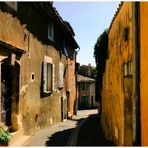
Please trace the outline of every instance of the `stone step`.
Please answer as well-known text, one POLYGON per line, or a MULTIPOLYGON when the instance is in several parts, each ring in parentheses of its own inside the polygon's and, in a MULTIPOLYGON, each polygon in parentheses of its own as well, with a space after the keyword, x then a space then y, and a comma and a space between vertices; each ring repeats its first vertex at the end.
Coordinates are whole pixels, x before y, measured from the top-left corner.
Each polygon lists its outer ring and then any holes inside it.
POLYGON ((29 136, 24 136, 26 135, 23 136, 18 139, 16 140, 18 141, 16 141, 12 144, 8 146, 24 146, 24 143, 26 146, 28 139, 31 137, 29 136))
POLYGON ((28 136, 24 135, 23 129, 21 129, 15 132, 11 133, 12 134, 12 138, 10 142, 9 141, 9 146, 22 146, 23 144, 24 143, 25 143, 30 136, 28 136))

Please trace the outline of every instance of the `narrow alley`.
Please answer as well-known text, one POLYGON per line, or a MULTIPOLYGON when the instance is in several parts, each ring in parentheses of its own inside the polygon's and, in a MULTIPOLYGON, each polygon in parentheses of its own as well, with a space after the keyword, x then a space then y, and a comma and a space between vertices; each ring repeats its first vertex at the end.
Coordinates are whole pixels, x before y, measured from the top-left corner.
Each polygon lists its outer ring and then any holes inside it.
POLYGON ((147 40, 148 28, 148 2, 125 2, 81 2, 58 2, 54 1, 42 2, 12 2, 4 1, 0 3, 0 105, 0 146, 101 146, 148 146, 148 115, 147 111, 148 105, 148 92, 147 94, 148 79, 147 75, 148 71, 148 44, 147 40))
POLYGON ((104 137, 100 126, 98 126, 99 121, 98 120, 98 111, 97 109, 93 109, 91 110, 82 110, 78 111, 78 115, 73 117, 71 120, 69 120, 55 124, 48 128, 43 129, 39 131, 29 138, 23 145, 24 146, 87 146, 113 146, 113 144, 106 140, 104 137), (88 133, 90 134, 85 134, 88 133), (93 127, 92 125, 93 123, 93 127), (97 132, 96 130, 97 128, 97 132))

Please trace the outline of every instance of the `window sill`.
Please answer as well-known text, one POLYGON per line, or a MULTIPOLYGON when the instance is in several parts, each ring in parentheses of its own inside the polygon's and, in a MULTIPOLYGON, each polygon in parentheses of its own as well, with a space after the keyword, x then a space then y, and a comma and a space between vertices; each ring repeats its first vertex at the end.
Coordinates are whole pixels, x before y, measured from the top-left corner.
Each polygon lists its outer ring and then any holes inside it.
POLYGON ((58 86, 59 91, 60 90, 63 89, 63 86, 58 86))
POLYGON ((51 91, 44 91, 45 94, 51 94, 53 92, 51 91))
POLYGON ((52 91, 45 91, 43 92, 42 92, 41 96, 42 98, 50 96, 52 93, 52 91))

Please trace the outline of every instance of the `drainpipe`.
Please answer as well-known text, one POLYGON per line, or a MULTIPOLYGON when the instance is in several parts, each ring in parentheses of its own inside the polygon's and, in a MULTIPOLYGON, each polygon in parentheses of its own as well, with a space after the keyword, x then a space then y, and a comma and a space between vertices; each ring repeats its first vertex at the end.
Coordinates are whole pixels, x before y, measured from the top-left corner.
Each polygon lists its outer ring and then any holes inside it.
POLYGON ((139 10, 140 3, 138 2, 132 2, 132 18, 133 26, 132 35, 133 41, 132 39, 133 47, 133 96, 132 100, 133 104, 132 115, 132 127, 133 141, 133 145, 136 146, 140 146, 141 144, 141 134, 140 111, 140 26, 139 21, 140 23, 139 17, 140 15, 139 10))
POLYGON ((76 102, 75 106, 76 104, 75 108, 76 106, 75 110, 76 112, 75 113, 77 117, 78 105, 78 93, 77 95, 78 91, 78 87, 77 76, 77 69, 76 65, 77 59, 77 55, 80 50, 80 48, 79 46, 77 51, 75 51, 75 73, 76 77, 75 81, 76 87, 76 102))

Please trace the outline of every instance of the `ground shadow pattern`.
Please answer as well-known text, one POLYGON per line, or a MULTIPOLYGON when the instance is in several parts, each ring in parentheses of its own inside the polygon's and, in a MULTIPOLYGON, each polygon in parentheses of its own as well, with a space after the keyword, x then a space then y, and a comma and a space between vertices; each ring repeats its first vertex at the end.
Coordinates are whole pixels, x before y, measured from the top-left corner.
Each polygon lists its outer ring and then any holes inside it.
POLYGON ((94 115, 90 115, 88 119, 83 125, 80 129, 77 141, 77 146, 115 146, 115 144, 110 141, 108 141, 105 137, 99 121, 98 114, 94 115))
MULTIPOLYGON (((75 128, 71 128, 71 129, 64 130, 59 132, 57 132, 50 137, 48 137, 48 140, 47 140, 45 145, 48 146, 69 146, 67 145, 72 132, 74 129, 75 128)), ((80 123, 81 122, 85 119, 84 118, 80 119, 76 120, 78 119, 68 119, 71 120, 77 121, 76 126, 77 127, 80 123)))
POLYGON ((67 142, 71 133, 73 129, 74 128, 70 129, 58 132, 52 135, 52 137, 48 137, 48 141, 46 142, 46 146, 66 146, 67 144, 67 142))
MULTIPOLYGON (((80 128, 77 141, 76 146, 116 146, 115 144, 110 141, 108 141, 105 137, 99 121, 98 114, 94 114, 96 115, 90 115, 86 121, 80 128)), ((45 145, 48 146, 69 146, 67 145, 70 135, 71 137, 71 134, 74 129, 75 128, 71 128, 71 129, 64 130, 56 133, 54 134, 50 137, 48 137, 48 140, 47 140, 45 145)), ((74 120, 77 121, 77 126, 82 123, 84 119, 79 119, 81 120, 74 120)))

